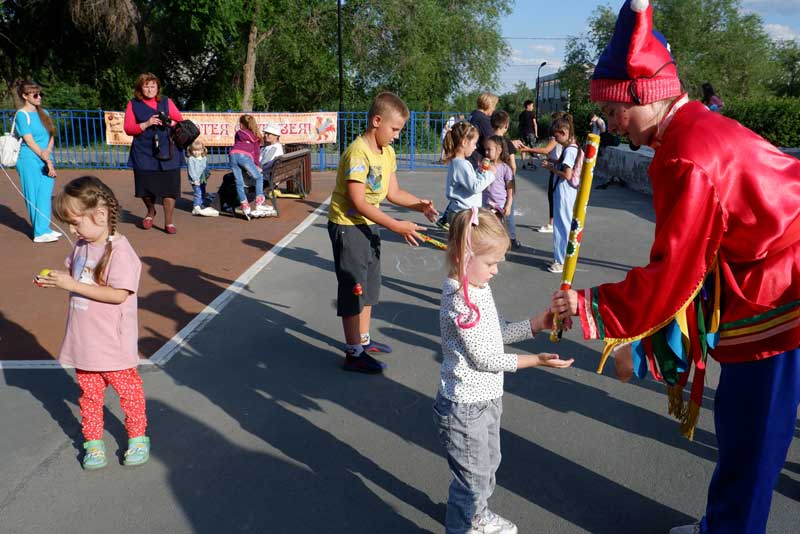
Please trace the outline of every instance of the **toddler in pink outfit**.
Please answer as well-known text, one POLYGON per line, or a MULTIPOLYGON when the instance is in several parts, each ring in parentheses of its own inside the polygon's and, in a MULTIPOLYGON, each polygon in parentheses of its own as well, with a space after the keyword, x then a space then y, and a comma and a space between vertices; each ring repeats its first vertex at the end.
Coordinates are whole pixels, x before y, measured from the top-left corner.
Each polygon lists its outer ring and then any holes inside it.
POLYGON ((77 237, 74 248, 65 261, 67 271, 52 270, 35 278, 39 287, 57 287, 70 292, 66 330, 59 356, 61 364, 75 367, 77 380, 82 392, 79 401, 83 433, 85 437, 83 467, 90 470, 106 467, 107 461, 103 439, 103 410, 105 389, 110 384, 118 394, 125 416, 125 425, 130 439, 123 464, 131 466, 144 464, 149 458, 149 439, 145 434, 146 426, 145 399, 141 377, 137 373, 138 355, 137 292, 142 264, 126 238, 115 233, 121 209, 113 193, 98 177, 85 176, 69 182, 55 200, 53 206, 55 215, 69 226, 70 232, 77 237))

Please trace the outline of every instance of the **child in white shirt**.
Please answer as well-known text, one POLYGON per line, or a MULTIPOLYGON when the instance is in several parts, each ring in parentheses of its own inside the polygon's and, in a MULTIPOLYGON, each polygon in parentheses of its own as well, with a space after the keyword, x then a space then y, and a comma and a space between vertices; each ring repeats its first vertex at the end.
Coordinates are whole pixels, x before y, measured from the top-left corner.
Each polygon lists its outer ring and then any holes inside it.
POLYGON ((446 517, 446 534, 489 531, 501 534, 517 534, 517 526, 490 511, 487 502, 494 489, 495 474, 500 462, 500 422, 502 411, 503 373, 540 365, 557 368, 567 368, 574 362, 549 353, 516 355, 504 352, 504 344, 530 339, 535 333, 552 328, 552 314, 548 309, 532 319, 508 323, 498 314, 488 283, 495 274, 509 246, 509 236, 500 220, 490 210, 474 208, 457 213, 451 224, 447 255, 449 274, 443 285, 440 318, 443 356, 439 389, 433 408, 440 438, 447 451, 447 458, 453 477, 450 486, 446 517))

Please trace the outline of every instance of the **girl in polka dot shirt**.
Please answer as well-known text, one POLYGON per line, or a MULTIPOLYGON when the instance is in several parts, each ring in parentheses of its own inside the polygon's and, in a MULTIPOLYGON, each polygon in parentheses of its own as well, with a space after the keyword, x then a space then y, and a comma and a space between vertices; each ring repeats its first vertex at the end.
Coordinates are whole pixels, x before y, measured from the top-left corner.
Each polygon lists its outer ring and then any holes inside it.
POLYGON ((536 332, 552 329, 552 313, 548 310, 531 319, 517 322, 507 322, 497 312, 488 283, 497 272, 511 241, 503 225, 490 210, 474 208, 459 213, 452 222, 447 254, 449 274, 443 285, 440 318, 443 357, 439 390, 433 408, 440 439, 445 447, 449 466, 454 476, 450 486, 446 517, 446 533, 480 532, 489 531, 507 534, 516 534, 515 524, 489 511, 487 502, 494 489, 495 473, 500 463, 500 422, 502 411, 503 373, 527 367, 544 366, 566 369, 574 360, 561 360, 557 354, 508 354, 503 345, 531 338, 536 332))

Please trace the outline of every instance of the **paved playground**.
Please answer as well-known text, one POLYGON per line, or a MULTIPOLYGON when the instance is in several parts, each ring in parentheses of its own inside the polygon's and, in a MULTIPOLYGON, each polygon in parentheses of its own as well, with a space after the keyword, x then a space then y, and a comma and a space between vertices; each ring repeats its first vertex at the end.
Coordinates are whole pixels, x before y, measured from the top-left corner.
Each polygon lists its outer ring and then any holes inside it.
MULTIPOLYGON (((311 216, 304 231, 292 234, 259 263, 260 270, 216 314, 205 321, 159 366, 142 367, 153 448, 151 462, 140 468, 123 468, 115 453, 126 440, 121 411, 112 392, 106 415, 106 444, 112 457, 107 468, 91 474, 80 469, 81 439, 77 405, 78 390, 71 371, 2 369, 0 395, 0 531, 4 533, 383 533, 442 532, 449 473, 434 431, 431 408, 438 381, 438 306, 445 254, 431 247, 412 248, 384 231, 383 263, 384 281, 381 303, 374 309, 372 335, 395 346, 383 377, 342 373, 341 325, 333 307, 335 280, 325 218, 311 216)), ((519 524, 521 533, 661 533, 697 518, 704 510, 706 488, 716 457, 711 401, 720 368, 710 365, 705 401, 694 443, 679 437, 677 423, 667 417, 664 387, 648 379, 623 385, 614 379, 611 364, 602 376, 595 373, 601 344, 584 342, 575 331, 555 346, 544 338, 518 344, 518 351, 552 351, 577 358, 575 366, 565 371, 530 369, 507 375, 502 437, 504 455, 491 508, 519 524)), ((619 279, 629 267, 646 262, 654 226, 649 197, 614 186, 592 192, 576 287, 619 279)), ((551 259, 552 236, 532 231, 546 219, 546 173, 523 171, 518 187, 517 218, 522 250, 510 251, 491 287, 499 307, 508 318, 523 318, 545 307, 561 278, 544 270, 551 259)), ((796 533, 800 490, 800 439, 794 440, 774 495, 769 533, 796 533)), ((442 206, 444 171, 399 173, 403 187, 442 206)), ((278 241, 249 233, 227 233, 240 249, 257 257, 278 241)), ((41 322, 61 331, 63 314, 41 314, 41 322)), ((180 283, 180 273, 160 278, 167 285, 180 283)), ((223 278, 233 282, 246 268, 223 278)))

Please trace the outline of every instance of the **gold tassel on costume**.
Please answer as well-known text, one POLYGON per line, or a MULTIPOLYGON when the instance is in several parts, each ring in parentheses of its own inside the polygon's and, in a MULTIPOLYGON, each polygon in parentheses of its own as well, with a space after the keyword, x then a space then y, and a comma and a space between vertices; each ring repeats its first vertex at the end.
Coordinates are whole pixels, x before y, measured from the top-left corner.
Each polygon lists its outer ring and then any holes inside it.
POLYGON ((599 374, 601 374, 609 356, 610 356, 612 352, 615 347, 622 343, 618 340, 613 340, 608 337, 605 341, 605 345, 598 368, 596 372, 599 374))
POLYGON ((680 430, 682 435, 692 441, 699 418, 700 406, 690 401, 687 409, 681 420, 680 430))
POLYGON ((673 386, 667 386, 668 402, 669 400, 668 409, 668 413, 677 419, 682 421, 685 415, 686 406, 683 397, 684 386, 677 384, 673 386))

